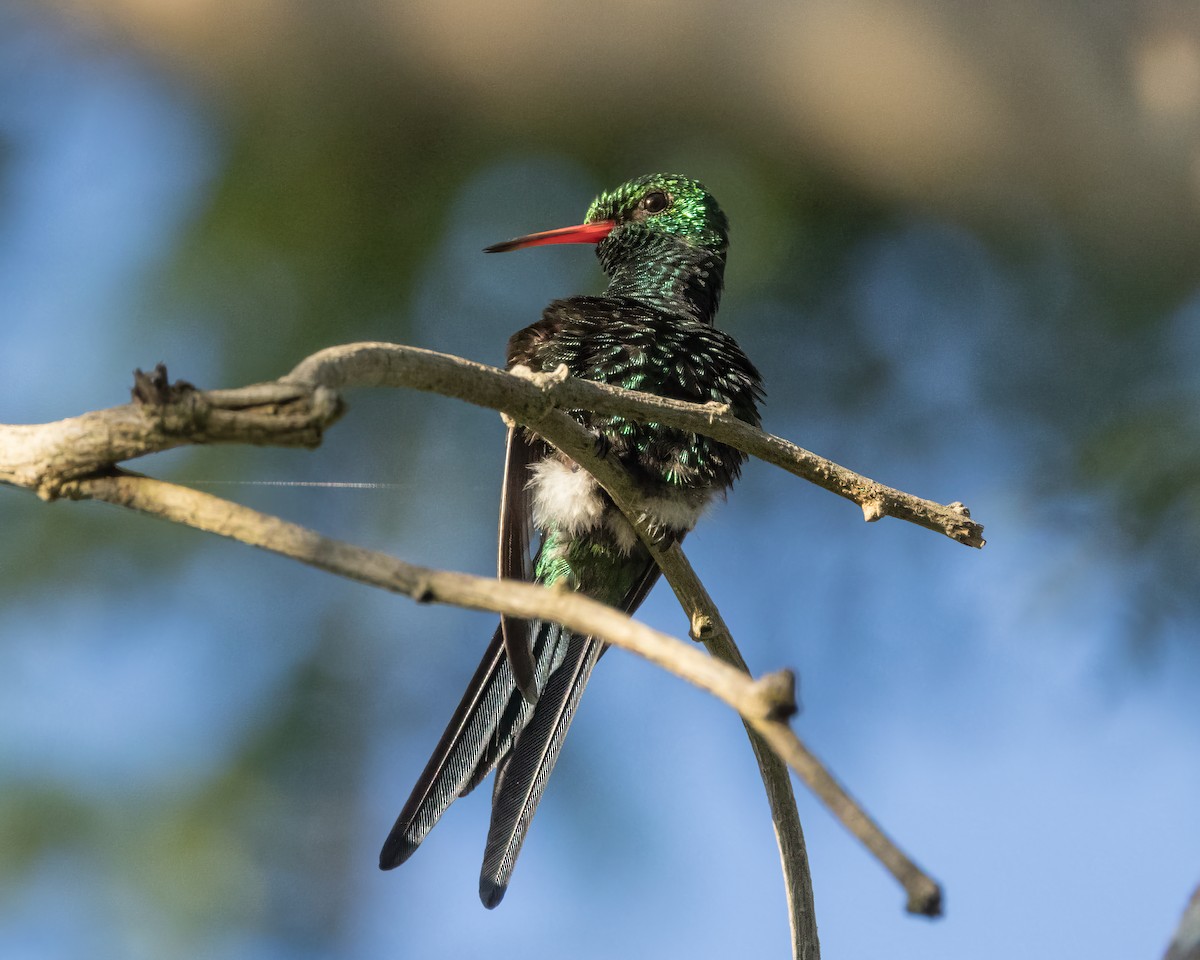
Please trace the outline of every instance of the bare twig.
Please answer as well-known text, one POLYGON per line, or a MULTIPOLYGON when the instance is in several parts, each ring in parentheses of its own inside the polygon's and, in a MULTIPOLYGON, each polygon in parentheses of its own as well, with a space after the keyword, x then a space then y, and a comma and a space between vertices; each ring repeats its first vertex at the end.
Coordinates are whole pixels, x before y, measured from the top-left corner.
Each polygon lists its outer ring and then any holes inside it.
POLYGON ((776 465, 859 504, 869 521, 890 515, 939 532, 967 546, 983 546, 982 527, 961 503, 944 505, 884 486, 736 419, 718 407, 685 403, 587 381, 546 374, 521 378, 494 367, 420 348, 384 343, 358 343, 329 348, 312 355, 281 380, 233 390, 194 391, 185 384, 172 387, 165 404, 134 404, 91 413, 45 425, 0 425, 0 480, 54 498, 56 482, 88 474, 111 464, 184 444, 213 442, 316 446, 322 433, 340 414, 336 396, 328 391, 355 386, 405 387, 442 394, 508 413, 526 423, 548 409, 589 409, 659 422, 707 435, 776 465))
MULTIPOLYGON (((751 725, 743 721, 756 759, 772 813, 772 821, 780 856, 788 909, 793 955, 798 960, 818 960, 820 951, 811 874, 804 835, 787 766, 781 757, 751 725)), ((728 631, 718 632, 704 642, 711 655, 729 664, 748 676, 750 671, 728 631)))
POLYGON ((788 728, 778 719, 779 699, 769 683, 758 682, 707 656, 685 642, 648 627, 613 608, 574 592, 548 589, 540 585, 437 570, 406 563, 388 555, 323 536, 307 528, 190 488, 138 475, 119 473, 66 482, 59 491, 65 498, 100 500, 223 536, 291 558, 342 577, 403 594, 420 603, 439 603, 511 615, 521 619, 555 621, 578 633, 594 635, 641 656, 720 698, 751 722, 788 728))
POLYGON ((1181 918, 1172 940, 1163 960, 1200 960, 1200 885, 1194 892, 1181 918))
POLYGON ((243 443, 314 447, 320 444, 323 430, 334 423, 343 411, 339 398, 332 390, 271 382, 236 390, 200 391, 185 383, 166 384, 166 371, 160 367, 152 376, 137 371, 139 391, 136 402, 41 425, 0 425, 0 482, 31 490, 44 499, 55 499, 63 482, 98 472, 124 461, 185 445, 216 443, 243 443))
POLYGON ((590 410, 657 422, 713 437, 753 456, 776 465, 858 504, 869 522, 889 515, 937 531, 967 546, 983 547, 983 526, 971 519, 969 510, 962 503, 944 505, 885 486, 735 418, 720 406, 691 404, 559 374, 535 374, 527 377, 536 390, 523 390, 513 385, 513 376, 497 368, 414 347, 377 343, 362 343, 329 348, 311 355, 284 379, 339 389, 348 386, 402 386, 434 392, 506 412, 526 423, 547 408, 590 410))
POLYGON ((406 563, 388 555, 323 536, 307 528, 189 488, 139 475, 117 472, 111 475, 87 477, 62 483, 59 490, 62 497, 107 502, 229 538, 291 558, 342 577, 403 594, 420 603, 440 603, 510 615, 520 619, 555 621, 578 633, 592 635, 630 651, 709 692, 733 708, 769 740, 784 743, 796 739, 785 720, 794 710, 786 694, 791 684, 788 674, 751 678, 738 669, 706 655, 688 643, 643 625, 620 611, 575 592, 555 590, 535 584, 437 570, 406 563))

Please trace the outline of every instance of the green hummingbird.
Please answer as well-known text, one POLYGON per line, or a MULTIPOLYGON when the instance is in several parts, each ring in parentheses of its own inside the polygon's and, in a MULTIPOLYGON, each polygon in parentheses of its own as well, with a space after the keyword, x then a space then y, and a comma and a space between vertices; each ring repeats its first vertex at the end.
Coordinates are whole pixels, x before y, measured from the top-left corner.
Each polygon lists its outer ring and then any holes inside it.
MULTIPOLYGON (((712 326, 722 291, 728 241, 726 217, 702 184, 681 175, 659 174, 634 179, 594 199, 581 225, 528 235, 486 248, 491 253, 551 243, 592 243, 609 282, 604 295, 553 300, 538 321, 515 334, 508 343, 508 366, 549 372, 564 364, 570 375, 691 402, 720 402, 748 424, 759 425, 760 375, 734 340, 712 326)), ((467 794, 496 768, 490 825, 480 880, 480 900, 491 909, 503 898, 526 833, 592 670, 604 650, 603 642, 543 621, 527 622, 503 617, 490 646, 380 853, 380 869, 392 869, 409 858, 456 797, 467 794)), ((589 473, 534 434, 518 426, 509 430, 499 532, 499 575, 575 590, 632 614, 660 575, 636 532, 589 473)), ((596 437, 597 451, 615 460, 637 481, 656 534, 677 540, 690 531, 705 508, 737 479, 745 455, 707 437, 657 424, 577 410, 571 414, 596 437)))

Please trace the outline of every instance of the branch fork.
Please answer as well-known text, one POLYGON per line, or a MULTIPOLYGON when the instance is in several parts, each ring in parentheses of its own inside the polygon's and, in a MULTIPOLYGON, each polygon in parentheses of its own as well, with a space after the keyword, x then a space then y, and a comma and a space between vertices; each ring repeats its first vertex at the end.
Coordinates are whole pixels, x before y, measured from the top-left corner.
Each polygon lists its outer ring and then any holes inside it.
POLYGON ((329 348, 311 356, 280 380, 229 390, 200 391, 183 381, 170 384, 162 364, 149 374, 137 371, 131 404, 43 425, 0 425, 0 482, 32 491, 47 501, 61 496, 106 501, 238 540, 355 580, 405 594, 420 603, 441 602, 528 619, 549 619, 639 654, 716 695, 739 712, 748 730, 769 798, 784 871, 794 957, 819 957, 807 857, 786 763, 904 886, 910 912, 936 917, 941 911, 941 888, 896 847, 797 737, 786 721, 797 713, 795 675, 787 669, 752 679, 722 617, 677 542, 660 542, 646 518, 640 493, 627 474, 596 451, 594 437, 565 411, 581 409, 662 423, 713 438, 780 467, 858 504, 869 523, 889 515, 925 527, 971 547, 983 547, 982 527, 960 501, 944 505, 889 488, 732 417, 726 405, 686 403, 569 377, 565 366, 545 374, 519 367, 508 372, 448 355, 394 344, 364 343, 329 348), (507 422, 524 424, 593 474, 633 525, 687 612, 691 636, 707 646, 710 656, 581 595, 534 585, 431 570, 321 536, 310 530, 197 491, 117 470, 117 463, 186 444, 241 443, 315 447, 345 410, 337 391, 352 386, 407 387, 458 398, 499 411, 507 422))

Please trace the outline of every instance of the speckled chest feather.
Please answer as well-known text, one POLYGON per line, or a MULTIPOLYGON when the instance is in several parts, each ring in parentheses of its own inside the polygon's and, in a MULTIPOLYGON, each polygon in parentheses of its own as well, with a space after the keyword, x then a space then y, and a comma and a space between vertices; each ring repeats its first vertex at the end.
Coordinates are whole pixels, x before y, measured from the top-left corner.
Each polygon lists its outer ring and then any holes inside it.
MULTIPOLYGON (((579 297, 551 302, 538 322, 512 336, 508 353, 509 365, 522 364, 538 370, 552 370, 563 364, 573 376, 696 403, 716 402, 728 404, 733 415, 756 426, 759 421, 756 405, 762 394, 758 372, 730 336, 707 324, 674 316, 635 299, 620 297, 579 297)), ((573 415, 602 438, 608 450, 642 485, 669 493, 716 491, 728 487, 738 475, 745 455, 707 437, 659 425, 585 411, 572 411, 573 415)))

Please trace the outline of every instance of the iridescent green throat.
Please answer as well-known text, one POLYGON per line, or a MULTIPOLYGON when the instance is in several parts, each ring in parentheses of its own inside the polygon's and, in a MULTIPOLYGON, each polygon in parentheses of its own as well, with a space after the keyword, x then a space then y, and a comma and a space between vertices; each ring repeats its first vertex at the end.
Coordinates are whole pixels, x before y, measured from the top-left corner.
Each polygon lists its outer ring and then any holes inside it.
POLYGON ((711 324, 717 311, 722 290, 726 251, 695 247, 676 237, 643 229, 637 236, 617 236, 619 243, 606 240, 598 246, 597 253, 604 271, 610 278, 605 294, 640 300, 666 312, 711 324))

